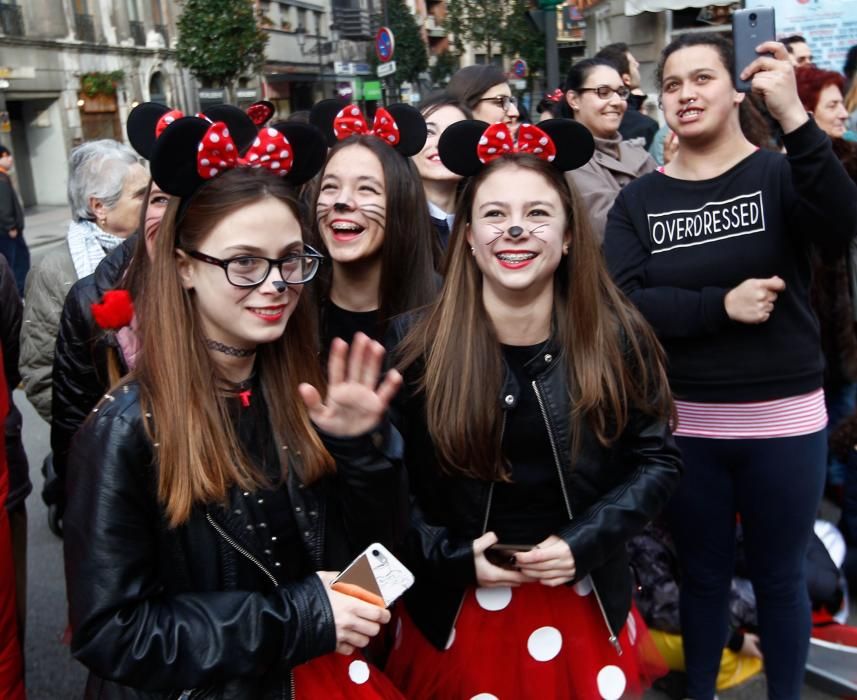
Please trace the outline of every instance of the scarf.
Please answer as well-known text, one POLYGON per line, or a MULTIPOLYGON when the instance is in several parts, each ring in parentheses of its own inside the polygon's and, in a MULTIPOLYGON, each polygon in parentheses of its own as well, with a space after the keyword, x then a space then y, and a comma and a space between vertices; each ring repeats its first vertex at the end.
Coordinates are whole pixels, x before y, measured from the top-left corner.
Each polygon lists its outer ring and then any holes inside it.
POLYGON ((70 223, 67 235, 67 243, 78 279, 82 278, 93 273, 100 262, 125 239, 105 232, 92 221, 84 220, 70 223))

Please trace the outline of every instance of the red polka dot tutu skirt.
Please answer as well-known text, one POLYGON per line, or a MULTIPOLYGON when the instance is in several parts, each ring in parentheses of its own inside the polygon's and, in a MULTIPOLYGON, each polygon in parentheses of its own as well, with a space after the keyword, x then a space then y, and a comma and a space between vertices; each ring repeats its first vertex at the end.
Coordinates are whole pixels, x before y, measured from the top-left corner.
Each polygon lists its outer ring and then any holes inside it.
POLYGON ((476 588, 467 590, 462 607, 444 652, 429 643, 402 609, 393 624, 394 644, 385 672, 409 700, 518 700, 525 698, 615 700, 640 696, 650 683, 668 670, 658 653, 638 612, 633 608, 618 639, 622 650, 621 656, 609 639, 609 634, 588 577, 574 586, 552 588, 533 583, 514 588, 476 588))
POLYGON ((298 700, 361 700, 403 700, 403 696, 385 675, 378 668, 367 662, 361 653, 356 652, 348 656, 336 653, 331 653, 311 660, 294 668, 293 673, 295 696, 298 700))

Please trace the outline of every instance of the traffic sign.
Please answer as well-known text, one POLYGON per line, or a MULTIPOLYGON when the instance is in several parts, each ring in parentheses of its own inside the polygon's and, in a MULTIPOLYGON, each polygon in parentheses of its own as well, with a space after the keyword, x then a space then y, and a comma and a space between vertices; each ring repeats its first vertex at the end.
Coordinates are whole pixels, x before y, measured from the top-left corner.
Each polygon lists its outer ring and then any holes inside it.
POLYGON ((391 61, 387 63, 379 64, 377 68, 377 73, 378 77, 385 77, 392 74, 396 71, 396 61, 391 61))
POLYGON ((382 26, 378 31, 375 38, 375 49, 378 60, 384 63, 388 62, 393 58, 395 42, 392 30, 388 27, 382 26))
POLYGON ((519 58, 513 62, 512 71, 515 76, 519 79, 523 79, 527 77, 528 73, 528 65, 524 59, 519 58))

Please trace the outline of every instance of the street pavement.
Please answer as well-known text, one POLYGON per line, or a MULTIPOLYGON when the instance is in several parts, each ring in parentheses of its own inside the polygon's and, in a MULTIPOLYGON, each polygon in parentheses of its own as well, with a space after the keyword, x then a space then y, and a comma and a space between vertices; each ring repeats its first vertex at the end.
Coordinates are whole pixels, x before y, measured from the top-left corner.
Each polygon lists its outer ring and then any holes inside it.
MULTIPOLYGON (((24 416, 23 438, 30 465, 30 473, 34 488, 27 502, 29 524, 28 535, 28 610, 25 652, 28 700, 72 700, 81 697, 86 678, 86 670, 71 657, 65 636, 67 627, 67 606, 63 568, 62 541, 50 532, 47 523, 47 511, 40 497, 42 486, 41 463, 50 450, 48 424, 39 417, 21 390, 15 391, 15 401, 24 416)), ((62 241, 70 219, 67 207, 42 207, 27 212, 25 233, 35 264, 45 251, 62 241)), ((718 694, 721 700, 761 700, 767 696, 764 678, 756 677, 739 688, 718 694)), ((800 696, 805 700, 824 700, 836 697, 806 686, 800 696)), ((651 690, 645 696, 646 700, 665 700, 668 696, 651 690)), ((852 609, 852 622, 856 619, 852 609)))

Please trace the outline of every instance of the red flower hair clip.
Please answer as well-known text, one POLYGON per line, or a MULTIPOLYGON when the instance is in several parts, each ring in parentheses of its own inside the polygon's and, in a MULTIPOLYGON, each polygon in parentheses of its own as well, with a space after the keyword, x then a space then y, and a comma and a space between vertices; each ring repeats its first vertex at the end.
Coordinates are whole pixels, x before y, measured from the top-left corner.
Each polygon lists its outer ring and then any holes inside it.
POLYGON ((488 127, 479 140, 477 147, 477 156, 483 164, 509 153, 530 153, 549 162, 553 162, 556 157, 557 149, 552 139, 542 129, 530 124, 520 124, 517 135, 517 143, 513 138, 509 129, 505 123, 497 123, 488 127))
POLYGON ((130 293, 126 290, 120 289, 105 292, 101 302, 91 304, 91 311, 94 319, 98 326, 106 330, 118 330, 130 324, 134 315, 134 306, 130 293))

